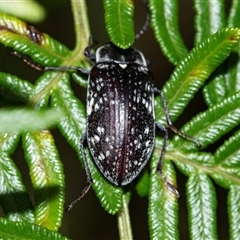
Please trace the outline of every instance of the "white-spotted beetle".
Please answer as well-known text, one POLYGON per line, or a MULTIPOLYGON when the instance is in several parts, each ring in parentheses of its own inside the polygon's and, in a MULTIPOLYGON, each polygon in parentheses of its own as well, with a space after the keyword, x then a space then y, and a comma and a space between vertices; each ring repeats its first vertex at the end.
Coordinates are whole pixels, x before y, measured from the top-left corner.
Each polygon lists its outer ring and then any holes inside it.
MULTIPOLYGON (((176 133, 185 138, 194 142, 199 147, 200 143, 195 139, 188 136, 178 130, 171 122, 169 115, 166 101, 162 92, 154 87, 153 80, 153 74, 149 70, 145 58, 141 52, 135 49, 131 48, 124 50, 117 47, 113 44, 109 43, 97 49, 95 55, 90 54, 91 44, 91 37, 89 47, 86 48, 85 55, 95 63, 88 75, 87 106, 87 129, 81 140, 81 149, 87 175, 87 185, 76 199, 69 205, 68 210, 72 208, 74 204, 84 196, 91 186, 92 180, 85 153, 84 145, 87 144, 95 163, 106 179, 115 185, 123 186, 132 182, 139 174, 145 166, 150 158, 154 147, 155 133, 159 131, 164 133, 164 139, 161 153, 157 169, 163 179, 178 197, 178 193, 174 186, 169 183, 162 172, 162 165, 168 137, 168 132, 167 128, 160 124, 155 122, 154 105, 154 96, 159 95, 162 101, 166 117, 167 127, 171 129, 176 133)), ((85 70, 80 69, 82 74, 86 74, 85 70)))
MULTIPOLYGON (((50 71, 77 71, 82 75, 88 76, 87 102, 87 125, 86 132, 81 139, 80 144, 87 177, 87 185, 75 200, 70 204, 66 210, 70 211, 76 202, 82 198, 87 192, 91 186, 93 180, 92 179, 85 152, 84 145, 87 144, 95 163, 106 179, 115 185, 123 186, 132 182, 139 174, 148 162, 151 156, 154 147, 155 135, 158 131, 163 132, 164 138, 162 149, 156 171, 160 173, 160 175, 164 181, 178 197, 178 192, 172 184, 168 182, 162 171, 162 166, 167 144, 168 134, 167 128, 171 129, 176 133, 185 138, 193 142, 200 148, 200 143, 195 139, 186 135, 173 126, 169 115, 166 101, 162 92, 154 87, 153 80, 153 75, 147 66, 146 60, 142 53, 136 49, 130 48, 123 50, 111 43, 104 45, 97 49, 95 55, 91 51, 93 47, 92 39, 90 36, 89 41, 89 45, 84 52, 85 56, 94 64, 90 71, 77 67, 43 67, 35 64, 25 57, 14 51, 15 55, 22 58, 32 66, 39 70, 50 71), (155 122, 154 105, 154 95, 159 95, 162 101, 166 119, 167 127, 155 122)), ((150 15, 148 13, 146 22, 142 29, 136 36, 137 38, 144 33, 149 24, 150 15)))

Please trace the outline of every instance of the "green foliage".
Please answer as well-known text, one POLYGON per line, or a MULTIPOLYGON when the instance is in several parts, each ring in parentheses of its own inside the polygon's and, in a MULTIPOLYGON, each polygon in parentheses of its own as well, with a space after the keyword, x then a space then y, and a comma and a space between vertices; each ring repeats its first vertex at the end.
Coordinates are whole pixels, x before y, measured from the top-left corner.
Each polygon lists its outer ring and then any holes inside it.
POLYGON ((193 172, 189 177, 188 181, 186 185, 187 193, 188 196, 187 201, 189 213, 189 221, 190 235, 191 239, 217 239, 216 226, 216 195, 215 190, 212 183, 210 179, 205 173, 197 172, 193 172))
POLYGON ((54 231, 48 230, 48 229, 35 224, 30 224, 29 222, 25 221, 18 222, 18 221, 14 222, 6 219, 1 218, 0 221, 0 235, 1 239, 6 240, 10 239, 12 240, 16 239, 27 240, 27 239, 31 240, 33 239, 40 240, 44 239, 45 240, 66 240, 69 239, 61 236, 61 235, 54 231))
POLYGON ((135 37, 134 33, 133 12, 133 2, 129 0, 124 0, 120 1, 116 0, 104 0, 105 17, 106 29, 107 29, 110 40, 112 42, 119 47, 125 49, 129 48, 133 44, 135 39, 133 38, 135 37))
MULTIPOLYGON (((172 191, 167 187, 159 176, 159 174, 156 174, 156 169, 159 158, 160 151, 155 151, 153 157, 151 164, 150 184, 149 189, 149 208, 148 212, 149 216, 149 223, 150 235, 151 239, 178 239, 179 235, 177 228, 178 224, 178 220, 177 216, 178 206, 177 202, 176 197, 172 191)), ((176 178, 174 169, 172 163, 166 159, 165 160, 164 169, 164 173, 168 180, 176 186, 176 178)))
POLYGON ((5 108, 0 111, 0 133, 3 134, 7 132, 23 132, 28 130, 29 131, 37 129, 46 128, 51 126, 57 124, 60 119, 62 116, 61 112, 58 112, 54 110, 36 111, 31 110, 22 108, 16 109, 11 109, 5 108))
POLYGON ((178 0, 168 1, 149 0, 149 4, 152 16, 151 17, 151 25, 155 33, 156 38, 160 45, 163 52, 168 58, 169 61, 176 65, 179 61, 185 57, 188 51, 184 43, 179 30, 178 21, 178 0))
POLYGON ((22 136, 23 140, 23 147, 25 151, 25 157, 29 168, 31 180, 33 185, 35 197, 35 223, 48 228, 52 230, 57 230, 60 226, 63 213, 64 195, 64 187, 65 185, 64 180, 64 176, 61 162, 59 158, 57 150, 54 144, 53 138, 50 132, 46 130, 42 131, 28 132, 22 136))
POLYGON ((0 11, 10 15, 12 15, 29 22, 38 23, 44 20, 46 16, 46 13, 44 8, 37 2, 33 0, 27 0, 29 1, 19 2, 14 2, 14 7, 6 1, 1 1, 0 4, 0 11))
MULTIPOLYGON (((152 14, 151 23, 155 37, 167 59, 177 66, 163 88, 172 121, 176 120, 186 108, 197 92, 202 91, 208 109, 198 114, 182 127, 183 132, 198 139, 201 143, 201 151, 192 143, 176 135, 168 144, 163 171, 169 182, 176 186, 177 180, 173 164, 188 177, 186 187, 189 233, 190 239, 217 239, 217 221, 216 208, 218 200, 213 182, 229 190, 228 197, 229 234, 231 239, 237 239, 240 234, 240 173, 240 150, 239 146, 240 134, 239 128, 240 118, 239 103, 240 99, 239 86, 239 76, 240 2, 233 0, 229 15, 226 17, 224 2, 220 0, 216 1, 194 1, 195 17, 195 47, 188 52, 179 30, 178 11, 178 1, 161 1, 149 0, 149 7, 152 14), (208 147, 215 143, 217 147, 216 152, 209 152, 208 147), (217 142, 228 134, 228 140, 217 142)), ((0 239, 16 239, 19 235, 23 239, 54 239, 64 239, 56 233, 61 225, 64 212, 64 203, 65 183, 62 163, 50 131, 45 129, 57 123, 62 134, 82 160, 79 148, 79 141, 85 129, 85 108, 83 103, 75 97, 70 84, 71 75, 76 82, 83 86, 87 85, 82 77, 75 73, 65 72, 45 72, 32 84, 28 81, 8 73, 0 72, 0 95, 6 105, 12 109, 0 110, 0 117, 6 125, 0 124, 0 201, 5 217, 0 219, 0 239), (34 192, 34 205, 31 201, 20 173, 11 156, 19 142, 20 136, 34 192), (16 104, 24 105, 24 109, 12 107, 16 104)), ((43 66, 78 66, 89 68, 89 63, 82 54, 88 42, 89 30, 85 2, 72 0, 72 5, 76 37, 76 46, 72 51, 46 34, 11 16, 0 13, 0 43, 30 57, 34 62, 43 66)), ((150 174, 146 170, 136 184, 138 195, 149 197, 149 206, 148 210, 150 239, 179 239, 178 222, 178 203, 175 195, 156 173, 156 169, 162 146, 162 139, 157 137, 154 152, 150 162, 150 174)), ((88 152, 88 159, 93 181, 93 187, 104 209, 111 214, 118 214, 120 237, 132 238, 128 206, 131 196, 129 192, 125 193, 122 188, 116 187, 105 180, 93 163, 88 152)), ((104 1, 106 29, 113 44, 125 49, 134 43, 133 18, 134 5, 132 1, 104 1)), ((155 103, 156 120, 165 125, 165 117, 160 99, 157 97, 155 103)))
POLYGON ((195 40, 195 45, 201 42, 207 37, 213 34, 219 30, 220 29, 225 27, 226 18, 225 17, 225 5, 223 0, 219 0, 214 2, 212 1, 203 1, 195 0, 194 3, 194 7, 196 12, 195 21, 195 27, 196 31, 195 40))

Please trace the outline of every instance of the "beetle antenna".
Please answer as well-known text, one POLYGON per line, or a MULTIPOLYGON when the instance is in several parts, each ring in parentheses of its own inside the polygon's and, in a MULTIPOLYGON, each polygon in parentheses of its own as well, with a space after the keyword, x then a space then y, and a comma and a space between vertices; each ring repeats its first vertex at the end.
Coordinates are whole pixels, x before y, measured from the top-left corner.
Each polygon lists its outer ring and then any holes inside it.
POLYGON ((147 14, 146 16, 146 20, 140 31, 135 35, 135 40, 139 39, 141 35, 142 35, 146 32, 149 27, 150 23, 150 16, 151 14, 149 9, 148 2, 147 0, 143 0, 144 6, 145 4, 147 14))
POLYGON ((69 72, 76 71, 84 76, 89 76, 89 71, 80 67, 76 66, 43 66, 34 62, 31 59, 24 55, 16 51, 13 51, 11 54, 22 59, 26 64, 39 71, 43 71, 45 72, 49 71, 64 72, 69 72))
POLYGON ((17 57, 22 59, 25 63, 33 68, 34 68, 39 71, 44 71, 44 67, 34 62, 29 58, 22 54, 16 51, 12 51, 14 52, 11 52, 11 54, 17 57))

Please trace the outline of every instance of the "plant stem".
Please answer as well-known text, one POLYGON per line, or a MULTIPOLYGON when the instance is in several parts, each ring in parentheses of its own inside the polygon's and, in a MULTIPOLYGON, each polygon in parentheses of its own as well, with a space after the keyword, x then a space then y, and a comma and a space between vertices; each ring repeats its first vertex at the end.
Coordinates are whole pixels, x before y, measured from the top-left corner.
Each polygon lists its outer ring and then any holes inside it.
POLYGON ((74 22, 75 34, 76 34, 75 39, 75 47, 73 52, 75 53, 79 53, 82 55, 83 51, 88 44, 88 39, 90 35, 90 31, 88 19, 87 10, 86 1, 82 0, 71 0, 71 4, 72 8, 74 22))
POLYGON ((131 225, 129 211, 128 207, 128 203, 130 198, 130 194, 128 193, 124 194, 123 195, 123 202, 122 207, 119 213, 118 214, 118 226, 120 238, 120 240, 131 240, 133 239, 131 225))

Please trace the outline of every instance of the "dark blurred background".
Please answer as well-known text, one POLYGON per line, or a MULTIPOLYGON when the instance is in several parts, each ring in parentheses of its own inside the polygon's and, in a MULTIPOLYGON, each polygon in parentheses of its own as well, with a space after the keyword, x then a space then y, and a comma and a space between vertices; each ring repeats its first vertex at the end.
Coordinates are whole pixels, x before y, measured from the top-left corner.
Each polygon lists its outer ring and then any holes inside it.
MULTIPOLYGON (((87 195, 78 203, 70 213, 65 213, 60 231, 64 235, 74 240, 81 239, 119 239, 116 216, 112 216, 103 210, 99 202, 92 189, 91 189, 87 195)), ((41 31, 47 33, 52 37, 65 44, 68 48, 73 49, 75 44, 75 40, 70 2, 66 0, 58 1, 40 1, 47 11, 47 19, 41 24, 35 24, 34 26, 41 31)), ((66 185, 66 206, 72 201, 85 185, 86 181, 86 176, 84 171, 81 167, 77 155, 62 136, 58 130, 53 130, 53 134, 58 147, 59 153, 64 165, 66 185)), ((174 68, 162 54, 159 47, 154 38, 152 30, 150 28, 133 46, 140 50, 151 63, 151 69, 155 77, 155 85, 161 89, 165 81, 169 79, 170 75, 174 68)), ((130 204, 130 210, 134 239, 149 239, 148 225, 147 220, 147 197, 143 198, 139 197, 133 188, 132 198, 130 204)), ((9 55, 11 49, 4 48, 1 44, 0 49, 0 70, 14 74, 24 79, 34 82, 41 74, 23 63, 20 59, 9 55)), ((89 13, 91 33, 94 39, 103 44, 109 41, 104 25, 103 6, 101 0, 87 0, 88 14, 89 13)), ((193 2, 189 0, 180 0, 179 16, 180 22, 180 30, 183 36, 185 43, 189 50, 193 47, 194 29, 194 17, 193 2)), ((180 239, 188 240, 187 212, 186 207, 185 184, 187 179, 184 175, 177 171, 178 181, 178 187, 181 197, 179 200, 179 219, 180 239)), ((226 209, 227 199, 225 190, 217 187, 218 205, 218 227, 219 239, 225 240, 229 238, 227 230, 228 222, 226 209)), ((185 111, 175 124, 179 128, 197 113, 206 109, 201 93, 197 93, 197 98, 193 100, 185 111)), ((21 170, 23 179, 31 193, 31 186, 29 182, 28 171, 20 145, 17 150, 12 156, 21 170)), ((141 1, 135 1, 136 8, 135 13, 135 28, 136 32, 141 28, 145 21, 146 15, 145 7, 141 1)), ((85 103, 86 90, 82 88, 72 81, 72 86, 77 97, 85 103)), ((230 1, 226 1, 226 12, 229 6, 230 1)))

